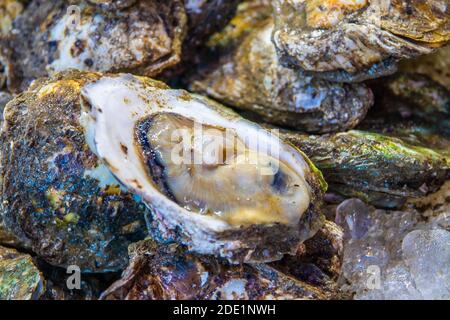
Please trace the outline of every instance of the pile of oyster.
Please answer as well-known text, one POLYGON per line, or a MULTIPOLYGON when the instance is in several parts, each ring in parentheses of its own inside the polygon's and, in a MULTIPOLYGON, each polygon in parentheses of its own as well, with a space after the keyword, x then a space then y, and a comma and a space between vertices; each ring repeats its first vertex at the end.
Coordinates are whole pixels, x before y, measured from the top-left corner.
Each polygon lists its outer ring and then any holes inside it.
POLYGON ((0 5, 0 106, 2 111, 0 142, 0 299, 443 299, 450 298, 450 116, 450 0, 105 0, 1 0, 0 5))

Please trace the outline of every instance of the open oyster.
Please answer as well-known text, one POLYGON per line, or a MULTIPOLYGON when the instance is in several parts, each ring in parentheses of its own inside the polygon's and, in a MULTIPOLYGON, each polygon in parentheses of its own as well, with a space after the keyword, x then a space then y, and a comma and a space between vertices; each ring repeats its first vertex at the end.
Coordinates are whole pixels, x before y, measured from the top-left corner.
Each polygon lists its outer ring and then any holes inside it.
POLYGON ((195 77, 190 87, 195 91, 206 94, 228 105, 241 109, 249 116, 256 115, 264 121, 293 128, 312 133, 323 133, 347 130, 353 128, 363 119, 373 102, 373 94, 365 84, 346 84, 334 83, 307 75, 301 71, 296 71, 283 67, 279 62, 275 48, 271 40, 271 36, 273 28, 273 19, 267 15, 267 11, 271 12, 271 7, 260 4, 261 0, 242 4, 238 14, 231 23, 231 27, 212 39, 218 44, 214 49, 218 51, 224 51, 219 61, 214 61, 200 70, 200 76, 195 77), (245 21, 249 11, 253 13, 252 21, 245 21), (252 31, 236 31, 244 24, 246 29, 250 28, 252 31), (260 12, 259 16, 254 12, 260 12))
POLYGON ((395 62, 400 59, 411 58, 430 53, 449 42, 450 36, 449 9, 448 0, 420 0, 414 1, 392 0, 352 0, 348 1, 336 0, 274 0, 276 27, 273 38, 281 57, 286 64, 297 66, 305 70, 315 72, 326 78, 337 81, 360 81, 365 79, 378 77, 395 71, 395 62))
POLYGON ((294 132, 282 132, 281 136, 303 150, 323 173, 325 178, 329 184, 330 191, 353 197, 357 197, 381 207, 400 207, 408 197, 420 197, 437 190, 447 179, 449 170, 449 163, 445 156, 434 150, 425 147, 409 144, 400 139, 375 133, 354 130, 348 132, 331 135, 315 136, 309 136, 294 132))
POLYGON ((330 294, 323 292, 319 286, 312 286, 285 275, 266 265, 252 265, 229 266, 221 264, 213 258, 188 254, 178 245, 161 246, 149 240, 130 245, 130 265, 124 272, 121 279, 116 282, 102 294, 102 299, 109 300, 123 299, 132 300, 205 300, 272 300, 301 299, 325 299, 330 298, 330 294))
POLYGON ((82 0, 78 1, 60 0, 55 1, 33 0, 14 23, 15 31, 3 46, 2 62, 5 67, 10 89, 17 91, 24 90, 33 79, 71 68, 100 71, 127 71, 152 76, 178 63, 181 58, 182 45, 187 27, 187 19, 183 2, 179 0, 160 1, 156 0, 149 1, 139 0, 132 5, 110 10, 94 5, 82 0))
POLYGON ((203 97, 192 95, 182 90, 172 90, 162 83, 150 79, 127 75, 103 76, 94 83, 85 85, 82 90, 85 107, 86 131, 92 133, 90 145, 122 184, 142 197, 152 211, 153 225, 163 239, 181 242, 197 253, 212 254, 226 258, 232 262, 252 262, 277 260, 284 254, 294 252, 297 244, 314 234, 321 221, 320 209, 322 192, 326 186, 319 172, 299 150, 283 142, 276 135, 242 118, 230 110, 203 97))
POLYGON ((128 244, 144 238, 146 234, 144 216, 146 209, 135 196, 122 187, 106 167, 89 148, 83 127, 80 122, 81 111, 80 100, 80 89, 86 82, 98 79, 97 74, 72 72, 57 75, 53 78, 37 80, 27 91, 15 97, 7 106, 4 113, 5 117, 0 138, 1 157, 0 176, 0 222, 6 230, 20 240, 22 246, 30 246, 32 250, 51 264, 60 266, 77 265, 84 271, 98 272, 122 269, 128 264, 126 255, 128 244))

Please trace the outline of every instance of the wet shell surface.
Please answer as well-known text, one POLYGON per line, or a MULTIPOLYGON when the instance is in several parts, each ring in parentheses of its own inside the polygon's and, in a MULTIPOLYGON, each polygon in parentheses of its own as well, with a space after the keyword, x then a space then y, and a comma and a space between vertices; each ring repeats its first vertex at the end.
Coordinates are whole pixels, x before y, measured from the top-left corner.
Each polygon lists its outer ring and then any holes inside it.
POLYGON ((5 108, 0 139, 0 200, 0 241, 20 247, 29 248, 52 265, 64 267, 77 264, 83 272, 103 272, 120 270, 127 265, 127 247, 131 243, 146 237, 146 229, 144 215, 147 209, 133 194, 124 189, 95 154, 90 149, 86 142, 84 128, 80 122, 81 111, 80 90, 85 83, 98 78, 96 74, 71 71, 51 78, 38 80, 28 90, 14 98, 5 108))
POLYGON ((411 1, 393 0, 383 1, 352 0, 348 1, 336 0, 300 0, 296 1, 276 0, 273 3, 276 21, 276 29, 273 35, 274 42, 285 64, 297 66, 305 70, 317 73, 326 78, 336 81, 352 82, 378 77, 395 72, 395 62, 400 59, 412 58, 422 55, 432 53, 434 49, 441 47, 449 42, 450 36, 450 8, 447 0, 425 0, 411 1))
POLYGON ((322 194, 325 184, 317 170, 299 150, 285 143, 274 134, 249 121, 245 120, 230 110, 205 98, 180 90, 173 90, 162 83, 150 79, 124 75, 106 76, 82 88, 85 110, 82 116, 89 139, 88 143, 113 174, 126 188, 139 195, 152 211, 152 225, 162 239, 177 241, 189 246, 192 251, 204 254, 211 254, 225 258, 232 262, 249 262, 278 260, 283 254, 292 252, 297 244, 314 234, 321 218, 319 211, 322 194))

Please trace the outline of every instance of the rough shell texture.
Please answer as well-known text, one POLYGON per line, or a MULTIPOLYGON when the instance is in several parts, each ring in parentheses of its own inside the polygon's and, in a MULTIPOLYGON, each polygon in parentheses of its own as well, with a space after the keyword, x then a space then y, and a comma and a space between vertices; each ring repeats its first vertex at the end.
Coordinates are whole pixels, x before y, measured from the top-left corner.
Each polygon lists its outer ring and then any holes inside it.
POLYGON ((86 273, 81 275, 80 280, 80 285, 79 289, 69 289, 67 284, 74 284, 75 279, 70 275, 74 275, 73 270, 69 274, 66 268, 61 268, 53 266, 38 258, 35 258, 35 263, 45 278, 45 292, 38 298, 41 300, 98 300, 102 292, 110 286, 115 281, 120 277, 120 273, 86 273))
POLYGON ((1 197, 0 214, 6 227, 25 243, 31 243, 32 250, 52 264, 63 266, 75 264, 85 271, 96 271, 117 270, 127 265, 126 251, 129 243, 141 239, 145 236, 144 205, 137 203, 131 194, 121 189, 117 182, 86 144, 84 131, 80 123, 80 89, 83 84, 99 76, 93 74, 79 73, 74 71, 57 75, 53 78, 38 80, 25 92, 16 97, 6 108, 1 137, 1 182, 0 189, 1 197))
POLYGON ((53 1, 35 0, 27 8, 15 21, 14 26, 15 32, 2 45, 2 62, 5 66, 10 90, 21 91, 34 79, 71 68, 95 71, 126 71, 153 76, 178 63, 181 58, 182 45, 187 27, 187 19, 182 1, 178 0, 163 1, 157 0, 148 1, 138 0, 133 6, 111 11, 84 1, 77 1, 73 14, 67 10, 73 2, 62 0, 53 1))
POLYGON ((396 207, 402 205, 406 197, 413 197, 422 196, 440 187, 447 178, 449 166, 446 158, 441 154, 435 151, 424 147, 411 145, 400 139, 362 131, 351 131, 332 135, 309 136, 291 132, 284 132, 281 136, 303 150, 307 154, 323 173, 325 178, 329 184, 330 191, 336 192, 349 196, 358 197, 382 207, 396 207))
POLYGON ((312 133, 323 133, 347 130, 353 128, 363 119, 373 102, 373 95, 369 88, 362 84, 341 84, 315 78, 300 71, 291 70, 280 65, 271 37, 273 22, 271 18, 263 20, 267 15, 267 9, 261 4, 256 8, 258 1, 251 6, 245 3, 231 23, 231 27, 212 40, 218 45, 213 50, 218 51, 211 55, 221 57, 200 69, 200 76, 196 75, 191 86, 193 90, 206 94, 228 105, 241 109, 249 116, 256 115, 266 122, 285 126, 312 133), (252 22, 244 20, 249 10, 256 16, 255 10, 261 12, 252 22), (252 32, 243 31, 250 27, 252 32), (243 29, 240 33, 239 28, 243 29))
POLYGON ((298 249, 296 255, 292 256, 285 256, 282 260, 272 263, 271 266, 290 276, 314 286, 318 286, 324 291, 333 296, 333 299, 344 298, 340 293, 337 287, 337 280, 341 272, 343 248, 343 229, 328 219, 314 237, 305 241, 298 249))
POLYGON ((24 7, 24 1, 16 0, 5 0, 0 3, 0 37, 7 36, 11 30, 14 19, 23 11, 24 7))
POLYGON ((331 0, 327 1, 307 0, 292 1, 286 0, 273 0, 276 20, 276 30, 274 34, 274 41, 285 63, 297 66, 309 71, 317 72, 330 79, 341 81, 359 81, 384 75, 392 71, 393 63, 397 60, 431 53, 436 48, 445 45, 450 39, 448 0, 420 0, 411 2, 399 0, 377 1, 341 1, 331 0))
POLYGON ((387 118, 386 122, 392 121, 396 118, 398 119, 411 120, 419 125, 426 126, 426 124, 435 126, 435 131, 441 131, 444 137, 450 133, 450 119, 449 115, 450 107, 450 90, 429 78, 425 75, 410 73, 399 73, 394 76, 377 81, 372 84, 376 97, 376 105, 371 110, 369 114, 369 120, 375 118, 387 118))
POLYGON ((32 300, 37 299, 45 292, 45 281, 42 275, 36 266, 31 256, 27 254, 22 254, 13 249, 6 248, 0 246, 0 300, 32 300))
POLYGON ((399 66, 400 70, 406 72, 412 72, 427 75, 435 81, 439 83, 443 86, 450 90, 450 45, 438 50, 434 53, 430 55, 423 56, 419 58, 410 60, 406 60, 402 62, 399 66))
MULTIPOLYGON (((208 37, 215 32, 221 30, 233 16, 240 1, 241 0, 185 0, 185 5, 188 21, 189 30, 187 36, 185 50, 191 50, 204 44, 208 37)), ((186 54, 190 54, 188 51, 186 54)))
POLYGON ((175 245, 159 246, 149 239, 130 246, 130 252, 131 264, 124 272, 121 278, 102 294, 102 299, 109 300, 121 299, 134 300, 174 300, 203 300, 207 299, 214 300, 230 299, 238 300, 309 299, 325 299, 330 297, 318 287, 312 286, 285 275, 266 265, 254 265, 226 266, 211 258, 186 253, 183 249, 175 245))

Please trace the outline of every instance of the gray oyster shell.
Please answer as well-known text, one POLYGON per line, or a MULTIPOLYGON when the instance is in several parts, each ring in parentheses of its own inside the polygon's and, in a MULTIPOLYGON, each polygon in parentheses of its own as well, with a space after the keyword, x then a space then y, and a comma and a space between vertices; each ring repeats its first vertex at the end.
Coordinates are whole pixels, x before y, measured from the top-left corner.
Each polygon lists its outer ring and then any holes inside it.
POLYGON ((271 7, 259 1, 251 1, 243 4, 227 29, 213 38, 211 42, 212 51, 211 55, 220 57, 203 66, 191 81, 191 90, 207 95, 241 111, 244 115, 270 123, 311 133, 325 133, 348 130, 356 126, 362 120, 373 103, 372 91, 365 84, 339 84, 320 79, 299 70, 292 70, 281 65, 271 38, 273 27, 273 20, 270 16, 271 7))
POLYGON ((379 77, 395 72, 395 64, 397 60, 411 58, 431 53, 437 48, 444 46, 450 39, 448 0, 432 0, 404 1, 400 0, 346 1, 298 0, 300 1, 273 0, 276 29, 272 36, 281 58, 286 65, 299 67, 333 81, 354 82, 379 77))
POLYGON ((17 238, 22 246, 30 246, 33 251, 51 264, 59 266, 78 265, 82 271, 93 272, 116 271, 127 265, 127 247, 130 243, 144 238, 146 234, 144 215, 146 208, 135 196, 120 186, 105 166, 89 148, 87 144, 86 133, 80 122, 81 109, 80 90, 84 83, 97 79, 98 75, 71 71, 51 78, 38 80, 28 90, 18 96, 9 103, 4 112, 5 117, 0 138, 1 153, 0 182, 0 219, 6 230, 17 238))

